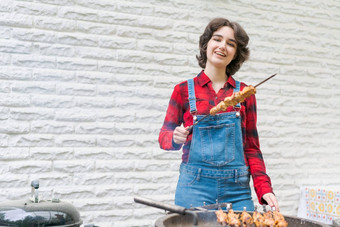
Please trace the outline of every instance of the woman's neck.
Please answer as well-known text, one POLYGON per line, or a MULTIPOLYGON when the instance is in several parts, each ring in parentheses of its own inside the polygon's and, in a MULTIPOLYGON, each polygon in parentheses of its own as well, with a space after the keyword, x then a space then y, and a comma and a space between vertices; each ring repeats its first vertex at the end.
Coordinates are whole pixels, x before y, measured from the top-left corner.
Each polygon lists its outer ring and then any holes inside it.
POLYGON ((225 68, 221 69, 222 68, 218 68, 206 67, 204 70, 205 74, 209 77, 213 84, 215 82, 219 83, 223 82, 224 84, 227 80, 227 77, 225 68))
POLYGON ((213 89, 214 89, 216 93, 223 87, 227 80, 227 77, 225 67, 224 69, 216 68, 206 67, 204 71, 207 76, 209 77, 212 82, 213 89))

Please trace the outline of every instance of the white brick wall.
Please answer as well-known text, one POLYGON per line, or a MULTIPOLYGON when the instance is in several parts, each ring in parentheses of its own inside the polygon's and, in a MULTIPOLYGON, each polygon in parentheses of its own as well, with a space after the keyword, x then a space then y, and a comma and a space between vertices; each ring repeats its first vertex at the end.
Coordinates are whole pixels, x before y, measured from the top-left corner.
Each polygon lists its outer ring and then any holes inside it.
POLYGON ((27 198, 31 179, 39 179, 42 191, 48 194, 53 188, 57 196, 66 201, 72 202, 79 210, 84 223, 94 223, 101 226, 149 226, 164 213, 160 210, 133 203, 133 196, 138 195, 169 203, 173 201, 180 160, 180 151, 167 152, 160 150, 157 141, 167 105, 174 85, 181 81, 194 76, 200 71, 195 58, 198 48, 198 39, 209 19, 221 16, 239 22, 246 30, 250 37, 251 58, 236 75, 237 79, 253 84, 274 73, 278 73, 277 77, 258 89, 258 127, 263 153, 283 214, 296 215, 298 207, 299 187, 303 185, 332 185, 340 187, 339 168, 340 114, 339 90, 340 82, 340 2, 335 0, 315 1, 288 1, 250 0, 234 1, 174 0, 170 1, 150 0, 0 0, 0 174, 0 201, 27 198))

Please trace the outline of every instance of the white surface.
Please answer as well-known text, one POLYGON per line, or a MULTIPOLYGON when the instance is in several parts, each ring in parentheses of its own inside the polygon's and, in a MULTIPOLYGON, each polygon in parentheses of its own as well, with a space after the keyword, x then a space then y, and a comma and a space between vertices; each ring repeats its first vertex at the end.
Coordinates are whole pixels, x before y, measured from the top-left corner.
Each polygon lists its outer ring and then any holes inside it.
POLYGON ((305 186, 300 189, 301 190, 299 207, 298 212, 298 217, 310 220, 321 222, 327 224, 332 224, 334 219, 340 219, 340 187, 314 186, 305 186))

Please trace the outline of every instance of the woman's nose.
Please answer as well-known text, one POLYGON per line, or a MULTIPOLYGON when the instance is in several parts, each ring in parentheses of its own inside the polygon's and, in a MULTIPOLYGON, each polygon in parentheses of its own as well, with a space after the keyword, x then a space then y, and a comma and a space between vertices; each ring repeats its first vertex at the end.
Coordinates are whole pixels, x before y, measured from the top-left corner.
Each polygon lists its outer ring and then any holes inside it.
POLYGON ((223 44, 221 41, 221 45, 220 43, 219 47, 221 50, 225 50, 226 48, 226 44, 223 44))

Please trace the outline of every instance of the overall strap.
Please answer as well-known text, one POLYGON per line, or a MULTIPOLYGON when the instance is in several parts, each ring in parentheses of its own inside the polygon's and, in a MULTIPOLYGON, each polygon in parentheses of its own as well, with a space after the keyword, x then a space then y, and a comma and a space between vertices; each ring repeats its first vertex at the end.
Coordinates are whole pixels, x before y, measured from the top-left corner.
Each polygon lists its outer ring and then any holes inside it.
MULTIPOLYGON (((235 93, 240 91, 240 82, 236 80, 235 79, 236 84, 236 88, 234 88, 233 92, 235 93)), ((239 103, 236 105, 234 106, 240 108, 241 106, 241 104, 239 103)))
POLYGON ((187 80, 188 86, 188 94, 189 102, 190 112, 191 114, 195 114, 197 112, 196 105, 196 99, 194 85, 194 81, 192 78, 187 80))

